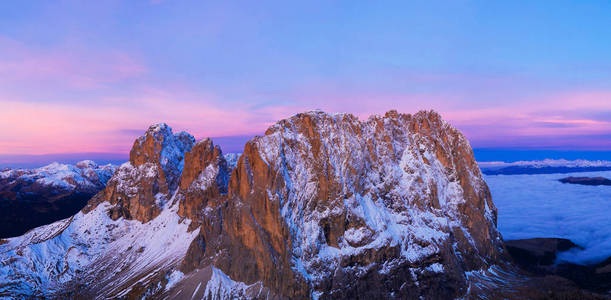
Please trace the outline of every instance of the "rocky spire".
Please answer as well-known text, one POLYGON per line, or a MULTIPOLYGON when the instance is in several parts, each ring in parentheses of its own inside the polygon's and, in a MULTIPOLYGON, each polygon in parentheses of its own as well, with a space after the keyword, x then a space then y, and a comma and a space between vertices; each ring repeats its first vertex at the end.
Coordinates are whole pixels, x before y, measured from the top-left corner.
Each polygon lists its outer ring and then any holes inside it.
POLYGON ((193 136, 185 132, 173 134, 172 129, 166 124, 162 123, 150 126, 143 136, 136 139, 130 152, 130 159, 128 163, 123 164, 109 181, 105 190, 95 196, 84 210, 86 212, 96 207, 100 202, 107 201, 114 205, 110 212, 112 218, 116 219, 122 217, 147 222, 157 216, 166 205, 170 198, 172 193, 177 189, 184 164, 185 153, 191 150, 195 141, 193 136))
POLYGON ((230 170, 219 146, 213 144, 212 139, 206 138, 196 143, 190 151, 185 154, 184 170, 180 180, 180 190, 178 196, 180 202, 179 215, 186 217, 192 220, 202 220, 202 210, 207 206, 209 200, 218 201, 220 196, 227 193, 230 170))
POLYGON ((178 181, 183 169, 185 153, 191 150, 195 142, 194 137, 184 131, 176 134, 172 134, 172 130, 166 123, 161 123, 150 126, 143 136, 136 139, 130 152, 130 161, 133 166, 137 167, 147 163, 158 164, 163 171, 167 181, 169 190, 173 190, 177 187, 178 181))

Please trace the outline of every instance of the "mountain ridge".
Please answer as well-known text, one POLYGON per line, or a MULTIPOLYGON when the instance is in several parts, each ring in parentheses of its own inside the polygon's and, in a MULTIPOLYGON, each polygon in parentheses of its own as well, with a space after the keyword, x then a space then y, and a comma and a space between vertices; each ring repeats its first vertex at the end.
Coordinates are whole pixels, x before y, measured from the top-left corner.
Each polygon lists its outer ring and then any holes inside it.
POLYGON ((392 111, 362 121, 350 114, 330 114, 312 110, 277 122, 264 135, 249 140, 234 167, 208 138, 198 142, 188 133, 173 133, 166 124, 153 125, 135 142, 130 153, 130 161, 120 166, 102 191, 92 198, 83 210, 71 218, 38 228, 21 237, 6 240, 0 247, 0 297, 27 296, 81 298, 250 298, 263 299, 306 298, 319 299, 372 297, 395 298, 450 298, 471 297, 475 293, 514 293, 515 285, 528 286, 523 280, 508 281, 507 286, 499 286, 498 279, 521 276, 509 263, 502 239, 496 228, 496 210, 466 138, 433 111, 422 111, 412 115, 392 111))

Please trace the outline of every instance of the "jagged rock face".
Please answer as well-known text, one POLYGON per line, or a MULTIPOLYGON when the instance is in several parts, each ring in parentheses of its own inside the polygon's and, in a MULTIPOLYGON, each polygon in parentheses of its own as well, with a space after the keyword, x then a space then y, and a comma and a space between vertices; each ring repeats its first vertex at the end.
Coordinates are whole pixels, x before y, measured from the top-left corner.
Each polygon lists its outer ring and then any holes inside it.
POLYGON ((220 148, 214 145, 211 139, 204 139, 195 144, 191 150, 185 154, 184 165, 184 169, 180 181, 179 197, 180 201, 179 215, 193 220, 202 220, 203 209, 208 205, 209 200, 217 201, 222 194, 226 194, 230 174, 230 170, 220 148))
POLYGON ((158 124, 149 127, 145 135, 140 137, 135 141, 130 153, 130 161, 133 166, 137 167, 151 163, 156 164, 163 170, 162 176, 164 177, 167 185, 166 189, 173 190, 176 188, 183 169, 184 159, 184 155, 192 148, 195 141, 192 135, 184 132, 173 134, 171 128, 165 124, 158 124))
POLYGON ((130 152, 130 161, 120 166, 115 175, 108 183, 105 190, 95 196, 85 209, 85 213, 94 208, 101 202, 109 202, 114 205, 110 213, 113 220, 123 217, 127 219, 134 219, 143 222, 148 222, 158 215, 171 197, 171 193, 178 187, 179 180, 183 170, 185 153, 191 150, 196 140, 191 135, 185 132, 173 134, 171 128, 165 124, 159 124, 149 127, 144 136, 139 137, 135 142, 130 152))
POLYGON ((467 288, 466 271, 486 267, 498 261, 503 251, 502 241, 496 229, 496 212, 488 189, 474 160, 470 146, 462 134, 442 120, 435 112, 421 112, 412 116, 391 111, 383 117, 375 116, 364 122, 349 114, 331 115, 319 112, 300 114, 271 126, 263 137, 258 137, 248 142, 230 179, 226 205, 208 206, 200 232, 201 238, 192 244, 189 253, 197 259, 196 264, 188 256, 183 264, 189 266, 213 264, 234 279, 250 284, 259 281, 278 295, 291 298, 418 297, 447 298, 463 295, 467 288), (196 253, 206 253, 207 259, 196 253))

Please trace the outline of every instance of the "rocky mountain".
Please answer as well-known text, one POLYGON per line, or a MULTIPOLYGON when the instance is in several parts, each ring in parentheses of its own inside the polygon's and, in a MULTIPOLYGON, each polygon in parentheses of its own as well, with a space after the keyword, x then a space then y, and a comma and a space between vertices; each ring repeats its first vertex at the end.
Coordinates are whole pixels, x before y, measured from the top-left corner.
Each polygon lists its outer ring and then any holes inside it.
POLYGON ((264 134, 249 141, 234 166, 208 138, 197 142, 185 132, 174 134, 166 124, 153 125, 133 144, 129 161, 118 168, 104 189, 94 196, 83 210, 70 218, 35 229, 19 237, 0 241, 0 297, 167 299, 220 299, 239 298, 262 299, 441 299, 478 297, 503 298, 522 295, 547 296, 548 281, 542 284, 543 294, 538 294, 538 283, 530 280, 511 264, 496 226, 496 209, 465 137, 433 111, 424 111, 411 115, 393 111, 363 121, 349 114, 331 114, 314 111, 295 115, 272 126, 264 134))
POLYGON ((111 165, 100 166, 92 161, 82 161, 74 165, 54 163, 37 169, 6 169, 0 172, 0 218, 0 238, 4 238, 21 235, 28 230, 38 226, 51 223, 73 215, 83 208, 91 197, 104 188, 107 182, 115 171, 116 167, 111 165))

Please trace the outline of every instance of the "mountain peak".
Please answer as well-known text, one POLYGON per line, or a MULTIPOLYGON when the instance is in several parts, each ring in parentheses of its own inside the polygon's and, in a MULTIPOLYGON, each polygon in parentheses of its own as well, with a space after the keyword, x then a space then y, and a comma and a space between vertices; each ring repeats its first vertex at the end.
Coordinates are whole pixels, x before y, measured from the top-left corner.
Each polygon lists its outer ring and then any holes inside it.
POLYGON ((149 133, 166 132, 170 134, 172 133, 172 128, 168 125, 165 123, 158 123, 156 124, 150 125, 146 132, 147 134, 149 133))
POLYGON ((84 160, 76 163, 76 167, 79 168, 85 169, 88 168, 97 168, 99 165, 93 161, 91 160, 84 160))
POLYGON ((184 132, 173 134, 171 127, 164 123, 159 123, 149 127, 144 136, 139 137, 134 143, 130 153, 130 163, 136 167, 148 163, 159 165, 163 171, 171 191, 176 188, 184 163, 184 154, 191 150, 195 142, 194 136, 184 132))
POLYGON ((177 189, 184 166, 185 154, 191 150, 195 143, 194 137, 186 132, 173 133, 171 127, 164 123, 151 125, 144 135, 135 140, 131 150, 129 162, 122 164, 107 184, 107 188, 94 197, 84 209, 85 214, 105 201, 113 205, 109 214, 115 220, 122 217, 128 219, 135 219, 145 223, 157 217, 170 201, 173 193, 177 189))

